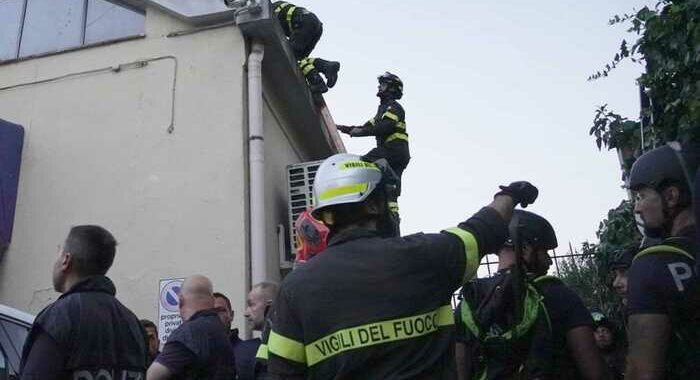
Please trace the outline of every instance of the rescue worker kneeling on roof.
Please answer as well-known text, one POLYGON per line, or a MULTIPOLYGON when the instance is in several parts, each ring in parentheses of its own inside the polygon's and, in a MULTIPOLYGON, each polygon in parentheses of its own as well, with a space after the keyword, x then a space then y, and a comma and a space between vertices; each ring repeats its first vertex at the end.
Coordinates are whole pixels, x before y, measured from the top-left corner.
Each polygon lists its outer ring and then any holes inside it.
MULTIPOLYGON (((277 18, 285 35, 288 39, 293 53, 307 81, 312 92, 318 94, 324 93, 334 86, 337 80, 337 75, 340 68, 340 63, 335 61, 329 61, 319 58, 310 58, 310 54, 320 39, 323 31, 322 23, 316 15, 306 9, 284 1, 276 1, 271 4, 272 12, 277 18), (325 75, 325 82, 319 73, 325 75)), ((234 8, 239 7, 244 0, 223 0, 227 7, 234 8)))
POLYGON ((698 278, 696 229, 692 206, 692 191, 697 167, 700 160, 697 149, 690 149, 673 142, 645 153, 634 162, 629 175, 629 187, 635 194, 635 212, 641 216, 645 235, 654 238, 662 238, 661 243, 643 249, 635 255, 627 272, 627 310, 628 353, 625 379, 697 379, 700 373, 700 361, 697 356, 700 351, 700 279, 698 278))
POLYGON ((323 29, 322 24, 316 15, 304 8, 282 1, 277 1, 272 4, 273 12, 277 17, 284 32, 288 38, 293 52, 303 73, 306 78, 313 93, 324 93, 334 86, 337 80, 337 75, 340 68, 340 63, 335 61, 329 61, 319 58, 308 57, 321 37, 323 29), (323 73, 326 79, 325 83, 318 73, 323 73))
POLYGON ((527 205, 535 201, 538 191, 529 182, 516 182, 502 187, 492 202, 463 223, 436 234, 416 234, 404 237, 393 236, 393 221, 387 203, 396 187, 396 179, 385 166, 362 161, 358 155, 337 154, 324 161, 317 171, 314 186, 316 205, 313 214, 330 228, 328 247, 324 252, 292 272, 285 278, 273 307, 272 328, 268 343, 268 371, 273 378, 296 379, 444 379, 453 376, 455 368, 453 345, 454 322, 450 303, 453 292, 476 274, 481 257, 501 246, 506 239, 508 222, 516 204, 527 205))
MULTIPOLYGON (((361 126, 355 126, 337 125, 338 130, 353 137, 375 136, 377 146, 362 157, 363 161, 372 162, 385 158, 400 180, 410 160, 408 137, 406 126, 405 112, 403 108, 397 101, 403 97, 403 83, 399 77, 387 72, 377 78, 379 82, 377 96, 381 99, 375 116, 361 126)), ((399 212, 397 199, 400 194, 400 188, 394 199, 390 199, 391 210, 395 215, 395 219, 399 220, 398 216, 399 212)))

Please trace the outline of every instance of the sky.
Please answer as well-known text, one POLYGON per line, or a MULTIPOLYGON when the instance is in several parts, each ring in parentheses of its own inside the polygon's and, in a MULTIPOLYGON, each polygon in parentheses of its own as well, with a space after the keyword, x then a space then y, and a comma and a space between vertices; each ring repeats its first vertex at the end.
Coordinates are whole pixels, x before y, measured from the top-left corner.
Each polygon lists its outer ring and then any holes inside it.
MULTIPOLYGON (((410 136, 411 162, 404 173, 401 199, 402 234, 439 231, 459 223, 490 202, 499 185, 527 179, 540 189, 539 199, 527 209, 547 217, 557 231, 560 254, 568 251, 569 242, 576 248, 583 241, 596 241, 595 233, 602 218, 625 197, 616 151, 598 150, 589 132, 596 108, 602 104, 632 119, 639 115, 639 97, 635 81, 643 67, 627 61, 607 78, 590 83, 586 78, 612 60, 623 38, 634 39, 625 26, 608 26, 608 20, 614 15, 653 5, 654 1, 630 0, 540 0, 533 2, 511 0, 497 1, 446 0, 440 1, 299 0, 295 3, 314 12, 324 22, 324 34, 312 55, 342 62, 338 83, 324 97, 337 124, 360 125, 376 113, 376 76, 386 71, 399 75, 404 83, 404 96, 400 101, 406 111, 407 130, 410 136)), ((373 148, 375 139, 342 137, 348 152, 362 154, 373 148)))

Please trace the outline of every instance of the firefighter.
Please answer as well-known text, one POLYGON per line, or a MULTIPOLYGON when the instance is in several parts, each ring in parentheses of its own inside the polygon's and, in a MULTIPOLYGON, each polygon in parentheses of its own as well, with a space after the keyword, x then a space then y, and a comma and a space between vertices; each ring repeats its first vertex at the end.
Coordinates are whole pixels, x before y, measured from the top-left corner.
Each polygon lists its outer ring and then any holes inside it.
MULTIPOLYGON (((400 179, 410 160, 410 155, 404 108, 396 101, 402 98, 403 92, 403 83, 399 77, 391 73, 387 72, 378 77, 378 91, 376 96, 380 98, 380 103, 376 114, 362 126, 354 126, 338 125, 337 128, 342 132, 354 137, 375 136, 377 146, 362 157, 363 161, 372 162, 382 159, 386 159, 392 169, 400 179)), ((396 199, 391 199, 391 209, 397 221, 399 212, 397 199, 401 192, 397 192, 396 199)))
POLYGON ((285 278, 273 307, 272 328, 268 342, 268 372, 274 378, 296 379, 315 378, 387 379, 391 378, 442 379, 451 377, 455 368, 453 345, 454 320, 450 303, 453 292, 464 282, 475 275, 481 256, 498 248, 507 236, 508 221, 516 204, 528 205, 536 200, 538 190, 528 182, 516 182, 502 187, 492 202, 460 225, 437 234, 416 234, 404 237, 393 237, 392 219, 387 203, 396 187, 397 178, 385 167, 363 161, 356 154, 337 154, 325 160, 317 171, 314 186, 316 205, 313 215, 330 227, 329 246, 324 252, 292 272, 285 278))
POLYGON ((643 249, 636 254, 627 273, 628 354, 627 359, 626 379, 682 379, 697 378, 700 368, 696 353, 700 351, 700 283, 696 266, 697 251, 691 192, 698 163, 697 151, 682 148, 680 144, 672 142, 643 154, 635 162, 630 171, 629 186, 635 195, 635 212, 642 218, 645 236, 663 239, 660 243, 643 249))
POLYGON ((112 234, 102 227, 93 225, 73 226, 60 250, 53 268, 53 283, 55 291, 62 293, 58 300, 41 311, 35 320, 24 346, 20 368, 20 378, 27 380, 97 379, 141 379, 145 378, 148 353, 145 333, 134 313, 119 302, 115 297, 116 289, 114 283, 105 275, 114 262, 117 244, 112 234))
POLYGON ((280 23, 285 34, 288 38, 293 52, 305 77, 309 84, 311 91, 315 93, 324 93, 334 86, 337 80, 337 75, 340 68, 340 63, 335 61, 329 61, 319 58, 308 57, 321 37, 323 30, 322 23, 315 14, 302 7, 282 1, 277 1, 271 4, 273 11, 280 23), (325 75, 325 82, 319 73, 325 75))

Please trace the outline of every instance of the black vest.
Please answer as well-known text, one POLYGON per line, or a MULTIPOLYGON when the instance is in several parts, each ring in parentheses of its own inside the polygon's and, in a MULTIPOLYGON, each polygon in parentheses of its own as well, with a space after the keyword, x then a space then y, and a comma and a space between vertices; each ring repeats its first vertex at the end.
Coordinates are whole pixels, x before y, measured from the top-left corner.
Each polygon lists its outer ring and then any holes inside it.
POLYGON ((196 359, 194 364, 184 376, 177 377, 177 379, 200 380, 230 380, 235 378, 235 367, 233 351, 227 336, 225 327, 214 310, 204 310, 196 313, 173 332, 168 339, 168 343, 179 342, 195 354, 196 359))
POLYGON ((66 361, 61 379, 82 380, 104 379, 135 380, 145 379, 148 353, 145 334, 137 317, 114 297, 116 290, 111 280, 104 276, 92 276, 75 285, 55 302, 47 307, 37 316, 24 347, 23 358, 27 357, 34 340, 42 330, 53 338, 66 356, 66 361))

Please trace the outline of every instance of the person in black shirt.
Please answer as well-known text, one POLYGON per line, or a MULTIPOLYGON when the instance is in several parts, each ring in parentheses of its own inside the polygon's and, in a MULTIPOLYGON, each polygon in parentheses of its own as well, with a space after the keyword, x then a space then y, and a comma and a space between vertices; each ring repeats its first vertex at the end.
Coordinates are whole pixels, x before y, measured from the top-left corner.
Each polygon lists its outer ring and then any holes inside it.
POLYGON ((526 274, 526 268, 518 258, 521 250, 552 250, 558 245, 554 231, 548 221, 537 214, 521 210, 514 210, 510 224, 511 236, 498 251, 499 263, 498 271, 492 277, 475 279, 464 285, 462 291, 463 298, 455 312, 457 339, 456 350, 458 379, 510 379, 514 378, 531 379, 546 379, 550 374, 552 363, 552 350, 548 341, 534 337, 548 337, 550 328, 548 316, 540 295, 526 274), (517 234, 517 238, 512 237, 513 232, 517 234), (520 248, 515 248, 516 241, 520 248))
POLYGON ((229 380, 235 378, 235 367, 233 351, 229 342, 226 329, 220 319, 214 304, 212 285, 207 276, 195 275, 186 279, 183 284, 179 296, 179 302, 180 314, 184 322, 171 334, 163 348, 162 352, 148 369, 147 380, 185 379, 210 380, 229 380))
POLYGON ((111 233, 99 226, 83 225, 72 228, 59 252, 59 256, 53 267, 53 284, 56 291, 62 294, 57 301, 43 309, 36 318, 24 346, 20 368, 21 380, 58 380, 103 378, 131 380, 143 379, 146 370, 148 353, 145 334, 137 317, 115 298, 116 289, 111 280, 105 276, 114 261, 117 243, 111 233))
POLYGON ((158 336, 157 326, 151 321, 143 318, 140 322, 146 333, 147 340, 147 344, 149 356, 148 363, 149 366, 158 355, 160 352, 160 344, 158 336))
POLYGON ((692 207, 692 186, 699 159, 697 149, 684 148, 679 143, 669 143, 644 154, 635 161, 630 171, 629 186, 636 196, 635 212, 642 218, 645 236, 664 239, 660 243, 643 249, 636 254, 628 271, 628 295, 627 310, 628 350, 626 378, 631 380, 680 379, 696 378, 700 372, 700 361, 696 358, 700 348, 700 281, 697 270, 697 246, 695 224, 692 207))
POLYGON ((625 346, 618 335, 618 331, 615 325, 606 316, 599 312, 593 312, 591 313, 595 326, 594 336, 597 347, 598 347, 611 375, 613 380, 620 380, 624 379, 625 363, 625 359, 626 353, 625 346))
POLYGON ((491 203, 465 222, 437 234, 417 234, 396 238, 387 202, 395 188, 395 181, 387 167, 362 161, 358 155, 338 154, 325 160, 318 169, 314 185, 316 204, 313 214, 330 227, 329 248, 284 278, 272 312, 272 327, 268 341, 268 372, 272 379, 445 379, 454 375, 454 322, 450 302, 453 293, 463 282, 475 276, 481 256, 498 248, 507 237, 507 224, 515 204, 529 205, 537 198, 537 188, 526 182, 515 182, 502 188, 491 203))

